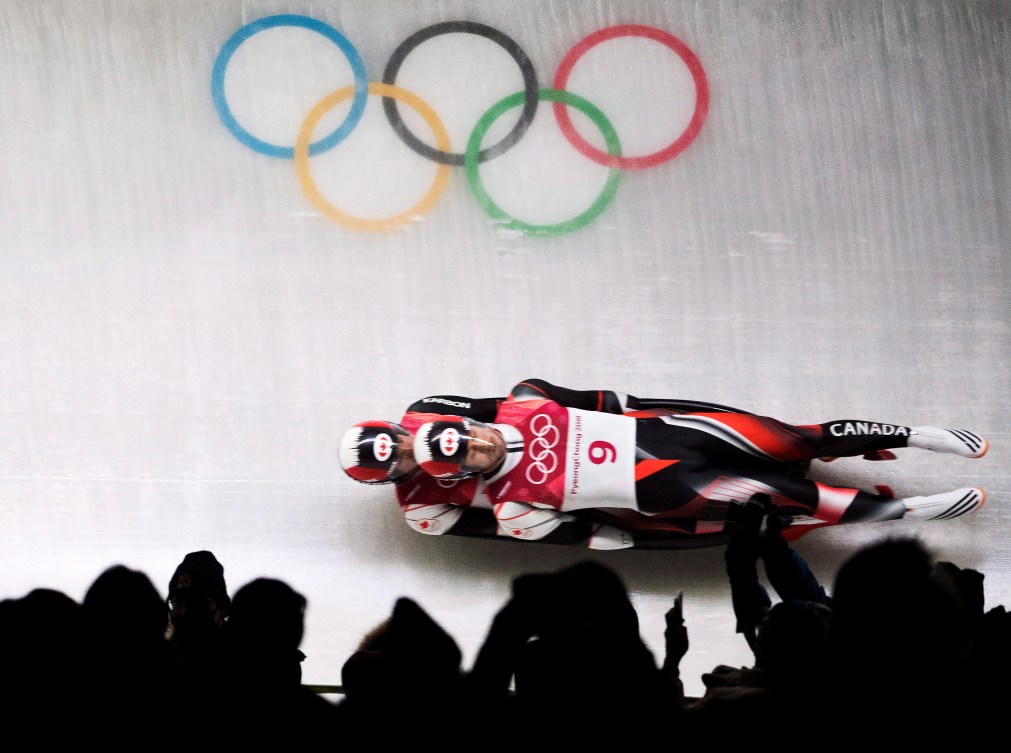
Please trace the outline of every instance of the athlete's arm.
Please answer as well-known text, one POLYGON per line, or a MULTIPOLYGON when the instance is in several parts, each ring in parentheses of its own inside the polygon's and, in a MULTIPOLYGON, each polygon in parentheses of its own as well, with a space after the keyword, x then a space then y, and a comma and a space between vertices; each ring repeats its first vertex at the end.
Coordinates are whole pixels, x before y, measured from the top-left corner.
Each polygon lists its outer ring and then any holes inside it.
POLYGON ((415 531, 428 535, 454 535, 491 538, 499 536, 497 522, 491 511, 485 508, 476 508, 448 503, 430 503, 424 504, 405 505, 402 509, 406 523, 415 531))
POLYGON ((443 415, 458 415, 489 423, 494 421, 499 406, 505 398, 474 398, 452 395, 437 395, 423 398, 417 401, 407 408, 406 413, 431 413, 443 415))
POLYGON ((516 385, 510 393, 510 399, 518 401, 546 399, 551 400, 567 408, 620 414, 625 412, 629 395, 608 390, 575 390, 553 385, 541 379, 533 378, 524 380, 516 385))
POLYGON ((575 545, 587 548, 608 550, 628 548, 633 545, 632 536, 623 530, 613 526, 579 520, 575 516, 552 509, 539 508, 521 502, 505 502, 495 505, 494 514, 500 526, 500 534, 521 540, 554 544, 575 545))
POLYGON ((741 410, 709 402, 692 400, 641 398, 625 393, 609 390, 575 390, 551 384, 541 379, 534 378, 524 380, 514 387, 509 396, 514 400, 549 399, 565 407, 586 410, 619 414, 637 411, 655 411, 678 414, 701 412, 717 412, 748 413, 741 410))
POLYGON ((749 414, 751 412, 718 404, 694 400, 672 399, 636 398, 629 395, 629 411, 656 411, 658 415, 670 414, 703 413, 726 413, 749 414))

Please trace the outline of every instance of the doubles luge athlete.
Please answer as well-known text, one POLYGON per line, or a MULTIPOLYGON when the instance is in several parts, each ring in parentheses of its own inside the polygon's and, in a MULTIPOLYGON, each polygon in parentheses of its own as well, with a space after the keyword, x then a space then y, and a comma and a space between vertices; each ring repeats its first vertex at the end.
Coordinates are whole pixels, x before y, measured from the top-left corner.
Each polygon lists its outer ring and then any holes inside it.
MULTIPOLYGON (((413 452, 414 432, 423 424, 449 416, 493 422, 506 397, 474 398, 452 395, 424 397, 409 406, 398 423, 381 420, 363 421, 347 430, 340 443, 339 456, 342 467, 351 478, 366 484, 393 484, 398 503, 409 527, 427 535, 455 535, 479 537, 509 537, 509 532, 500 526, 494 515, 492 502, 485 493, 484 478, 478 474, 458 479, 437 479, 421 471, 413 452)), ((566 516, 567 525, 540 538, 545 543, 573 545, 596 549, 627 548, 630 543, 640 548, 683 548, 726 543, 721 525, 696 532, 690 520, 684 528, 657 524, 645 516, 635 515, 620 521, 605 513, 587 511, 574 516, 566 516), (649 529, 636 534, 637 525, 649 529)), ((544 385, 557 399, 580 409, 620 414, 627 410, 654 408, 679 413, 695 410, 732 411, 724 406, 694 401, 642 399, 616 392, 566 390, 537 380, 530 380, 544 385)))
POLYGON ((876 492, 833 487, 809 479, 806 474, 811 459, 861 455, 876 460, 893 458, 892 448, 911 447, 977 458, 987 453, 987 441, 975 432, 852 420, 800 426, 714 404, 694 401, 640 399, 615 391, 564 389, 535 378, 517 384, 508 397, 479 400, 449 396, 428 397, 410 407, 401 425, 367 421, 347 431, 341 445, 341 463, 348 474, 360 481, 396 481, 398 498, 411 527, 426 533, 508 536, 523 540, 580 545, 603 549, 692 547, 726 543, 729 507, 760 493, 771 495, 778 515, 787 517, 792 539, 818 526, 897 519, 948 520, 975 511, 986 501, 983 489, 969 488, 933 495, 895 500, 885 486, 876 492), (388 438, 377 446, 378 433, 388 438))

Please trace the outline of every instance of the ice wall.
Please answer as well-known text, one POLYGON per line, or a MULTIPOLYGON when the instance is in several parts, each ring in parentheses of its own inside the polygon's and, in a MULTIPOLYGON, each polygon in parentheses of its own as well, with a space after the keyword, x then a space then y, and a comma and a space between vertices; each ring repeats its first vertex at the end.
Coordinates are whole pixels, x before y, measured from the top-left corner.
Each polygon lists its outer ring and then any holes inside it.
MULTIPOLYGON (((401 594, 415 597, 459 640, 468 662, 517 573, 563 567, 586 553, 548 547, 423 537, 406 529, 386 490, 356 486, 336 466, 336 438, 358 419, 397 418, 408 403, 427 394, 502 395, 521 378, 540 376, 561 385, 715 401, 801 423, 848 417, 975 428, 988 435, 995 449, 980 462, 906 451, 895 464, 840 461, 817 470, 829 481, 890 484, 902 495, 982 484, 991 500, 977 516, 944 524, 892 523, 813 533, 797 545, 825 581, 858 545, 891 534, 919 534, 940 557, 985 571, 988 602, 1011 603, 1008 460, 1009 238, 1011 13, 1006 2, 750 2, 515 0, 496 2, 107 2, 7 0, 0 16, 0 597, 47 584, 79 597, 102 568, 119 562, 146 570, 162 588, 186 551, 208 548, 220 556, 232 589, 261 574, 283 578, 309 597, 306 681, 335 684, 344 658, 401 594), (550 99, 486 114, 503 96, 552 87, 565 60, 572 131, 561 130, 550 99), (389 124, 379 91, 355 98, 354 85, 378 86, 398 49, 397 113, 422 148, 410 149, 389 124), (417 152, 445 145, 463 161, 478 122, 488 130, 473 152, 519 137, 496 159, 447 166, 417 152), (497 33, 444 33, 405 49, 413 34, 450 21, 497 33), (649 35, 606 37, 617 24, 650 28, 649 35), (308 20, 253 31, 278 13, 308 20), (332 148, 308 147, 335 132, 348 136, 332 148), (344 101, 321 99, 350 86, 344 101)), ((659 653, 669 597, 683 588, 692 649, 683 666, 689 692, 700 692, 699 675, 717 663, 747 664, 751 659, 733 624, 719 550, 593 553, 624 576, 639 607, 644 637, 659 653)))

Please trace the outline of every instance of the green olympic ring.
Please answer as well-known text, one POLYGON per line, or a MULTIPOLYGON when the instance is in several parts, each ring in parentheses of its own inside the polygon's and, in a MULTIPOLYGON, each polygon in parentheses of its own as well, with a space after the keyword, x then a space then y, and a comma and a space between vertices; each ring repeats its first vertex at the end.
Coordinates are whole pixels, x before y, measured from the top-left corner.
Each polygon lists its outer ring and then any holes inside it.
MULTIPOLYGON (((464 163, 469 185, 477 201, 492 219, 500 222, 505 229, 520 231, 527 235, 546 237, 556 236, 580 229, 595 219, 614 198, 620 178, 620 170, 614 167, 610 168, 607 180, 601 193, 588 209, 575 217, 558 223, 543 225, 530 224, 510 216, 493 201, 482 183, 479 171, 479 158, 482 141, 495 120, 508 110, 523 105, 526 93, 522 91, 504 98, 492 106, 479 120, 468 140, 464 163)), ((601 110, 585 99, 568 91, 553 89, 539 89, 537 101, 551 101, 574 107, 589 117, 603 135, 610 155, 620 157, 621 151, 617 132, 601 110)))

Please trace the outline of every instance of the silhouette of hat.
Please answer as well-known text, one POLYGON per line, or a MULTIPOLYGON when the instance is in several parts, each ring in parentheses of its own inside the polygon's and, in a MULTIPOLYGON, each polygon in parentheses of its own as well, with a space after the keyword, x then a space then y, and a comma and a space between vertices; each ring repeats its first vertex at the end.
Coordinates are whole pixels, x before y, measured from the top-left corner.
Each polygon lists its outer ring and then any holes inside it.
POLYGON ((169 595, 175 595, 187 589, 192 589, 191 593, 199 592, 203 595, 223 598, 227 598, 227 591, 223 567, 212 552, 204 550, 188 553, 177 567, 169 583, 169 595))

